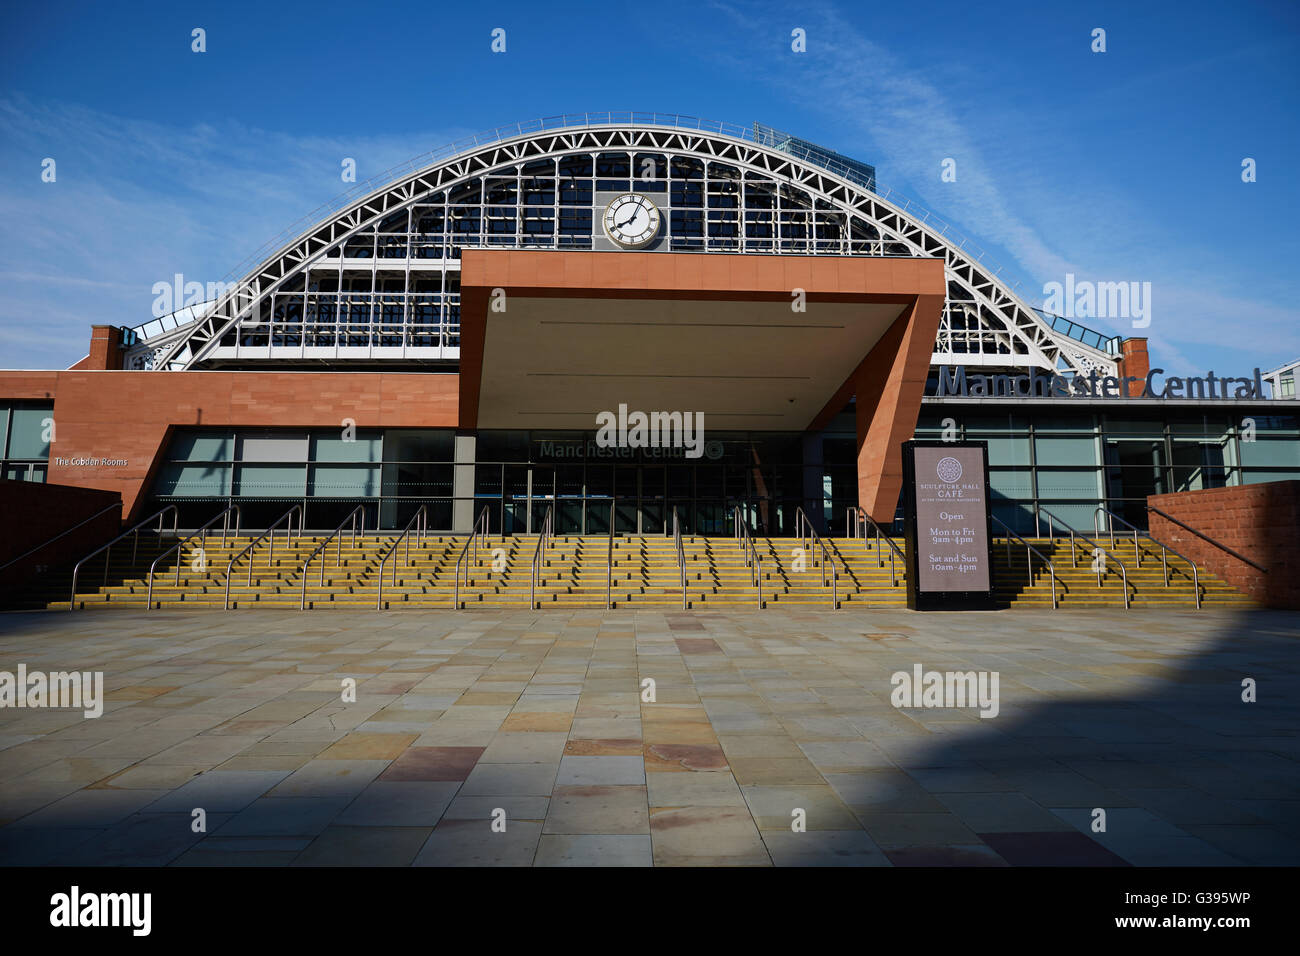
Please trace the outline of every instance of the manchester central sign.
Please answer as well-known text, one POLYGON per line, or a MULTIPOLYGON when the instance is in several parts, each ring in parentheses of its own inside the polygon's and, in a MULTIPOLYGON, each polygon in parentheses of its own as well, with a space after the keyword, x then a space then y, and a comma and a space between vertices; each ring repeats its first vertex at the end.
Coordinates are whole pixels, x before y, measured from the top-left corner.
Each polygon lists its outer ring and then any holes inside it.
POLYGON ((1166 376, 1162 368, 1151 369, 1145 378, 1132 376, 1121 377, 1100 375, 1097 370, 1069 377, 1037 370, 1019 374, 990 374, 967 372, 966 366, 940 366, 936 396, 1046 398, 1112 398, 1213 399, 1244 400, 1265 398, 1260 368, 1253 369, 1253 378, 1217 376, 1211 370, 1204 376, 1188 377, 1166 376), (1142 391, 1137 395, 1129 395, 1129 383, 1142 383, 1142 391))

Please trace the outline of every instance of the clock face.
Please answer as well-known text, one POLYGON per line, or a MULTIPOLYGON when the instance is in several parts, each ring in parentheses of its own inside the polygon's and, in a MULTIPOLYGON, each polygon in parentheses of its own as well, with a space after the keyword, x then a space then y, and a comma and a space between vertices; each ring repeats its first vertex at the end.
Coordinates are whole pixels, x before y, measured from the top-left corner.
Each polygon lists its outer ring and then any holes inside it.
POLYGON ((627 248, 638 248, 649 244, 658 234, 661 219, 659 209, 646 196, 631 193, 616 198, 609 203, 604 214, 604 228, 610 239, 627 248))

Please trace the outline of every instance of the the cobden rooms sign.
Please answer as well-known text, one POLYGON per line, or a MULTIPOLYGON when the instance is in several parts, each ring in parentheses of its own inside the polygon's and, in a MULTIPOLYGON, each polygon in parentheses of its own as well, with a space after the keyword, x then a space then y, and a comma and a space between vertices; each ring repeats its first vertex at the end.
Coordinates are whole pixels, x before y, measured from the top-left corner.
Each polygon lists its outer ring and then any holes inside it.
POLYGON ((129 459, 122 459, 103 457, 55 457, 53 460, 55 465, 61 467, 124 467, 130 464, 129 459))

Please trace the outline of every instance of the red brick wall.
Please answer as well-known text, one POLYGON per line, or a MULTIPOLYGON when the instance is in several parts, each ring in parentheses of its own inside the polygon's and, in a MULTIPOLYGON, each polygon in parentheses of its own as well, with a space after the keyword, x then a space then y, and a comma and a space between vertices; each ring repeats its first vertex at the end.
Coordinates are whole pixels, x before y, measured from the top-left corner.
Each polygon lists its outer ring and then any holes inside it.
POLYGON ((461 408, 464 427, 476 424, 489 299, 493 288, 508 288, 511 294, 534 297, 552 294, 584 298, 714 299, 790 302, 791 289, 803 289, 811 302, 895 302, 905 307, 900 316, 807 428, 820 429, 856 394, 859 504, 878 521, 892 521, 902 482, 901 442, 913 436, 946 292, 943 262, 934 259, 779 256, 760 261, 756 256, 722 254, 565 252, 533 250, 467 250, 461 260, 461 408))
POLYGON ((0 590, 14 588, 31 579, 38 565, 58 566, 83 557, 119 532, 121 520, 121 496, 117 493, 92 489, 21 481, 0 480, 0 511, 5 517, 4 533, 0 535, 0 564, 1 566, 117 502, 118 508, 98 517, 50 546, 0 572, 0 590))
POLYGON ((1136 377, 1142 381, 1123 383, 1128 397, 1139 397, 1145 386, 1145 379, 1151 369, 1146 338, 1137 337, 1124 340, 1121 344, 1121 354, 1117 362, 1119 376, 1121 381, 1127 377, 1136 377))
POLYGON ((171 431, 178 426, 233 427, 340 427, 344 418, 354 419, 357 427, 457 427, 459 423, 459 376, 431 373, 69 371, 57 372, 0 372, 0 398, 54 398, 55 436, 50 448, 49 482, 120 493, 130 519, 138 520, 143 495, 157 469, 171 431))
POLYGON ((1265 606, 1300 609, 1300 481, 1280 481, 1241 486, 1149 496, 1148 503, 1269 570, 1261 572, 1156 514, 1150 513, 1151 536, 1173 547, 1265 606))
POLYGON ((120 348, 121 338, 121 330, 117 327, 102 325, 92 326, 92 335, 89 353, 83 364, 77 363, 80 368, 88 370, 121 370, 123 356, 120 348))

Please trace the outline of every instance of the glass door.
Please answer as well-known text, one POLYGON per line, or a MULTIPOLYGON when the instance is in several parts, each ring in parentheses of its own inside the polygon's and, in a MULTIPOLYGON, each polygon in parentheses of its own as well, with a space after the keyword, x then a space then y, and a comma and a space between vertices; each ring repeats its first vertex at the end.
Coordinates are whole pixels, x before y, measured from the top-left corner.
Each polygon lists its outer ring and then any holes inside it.
POLYGON ((1164 444, 1162 440, 1139 439, 1135 440, 1110 440, 1106 444, 1107 488, 1108 508, 1136 527, 1147 528, 1146 496, 1165 492, 1164 467, 1164 444))
MULTIPOLYGON (((534 465, 530 467, 531 480, 527 488, 527 529, 529 533, 536 534, 540 532, 548 511, 556 501, 557 468, 534 465)), ((556 530, 558 534, 558 513, 556 517, 556 530)))

